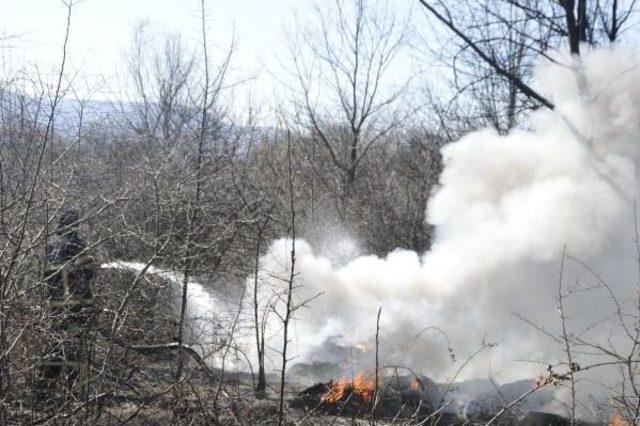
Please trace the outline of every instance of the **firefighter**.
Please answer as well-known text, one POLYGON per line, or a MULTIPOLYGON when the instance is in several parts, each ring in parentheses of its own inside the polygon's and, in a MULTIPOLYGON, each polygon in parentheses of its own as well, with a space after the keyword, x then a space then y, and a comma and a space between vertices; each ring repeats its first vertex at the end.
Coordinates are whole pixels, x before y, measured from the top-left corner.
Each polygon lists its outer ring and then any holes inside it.
POLYGON ((79 235, 78 228, 80 218, 78 212, 72 209, 64 209, 60 216, 56 234, 47 246, 42 259, 46 301, 51 319, 49 340, 42 364, 41 375, 46 387, 50 388, 61 382, 68 389, 72 388, 81 371, 86 371, 90 362, 92 330, 96 319, 91 284, 94 278, 96 269, 92 259, 88 254, 86 244, 79 235))

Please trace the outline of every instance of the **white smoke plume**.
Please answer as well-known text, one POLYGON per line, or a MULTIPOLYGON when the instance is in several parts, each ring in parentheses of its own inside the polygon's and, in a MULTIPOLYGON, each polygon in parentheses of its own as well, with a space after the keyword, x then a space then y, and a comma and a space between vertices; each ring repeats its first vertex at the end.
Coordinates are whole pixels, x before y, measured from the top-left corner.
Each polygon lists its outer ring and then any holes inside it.
MULTIPOLYGON (((555 111, 541 109, 531 114, 528 127, 503 136, 490 129, 472 133, 442 149, 445 165, 441 181, 428 206, 428 221, 437 227, 433 250, 423 254, 398 249, 384 257, 362 256, 340 266, 313 252, 313 243, 296 240, 296 302, 316 297, 307 307, 296 312, 291 353, 299 361, 327 360, 327 342, 372 353, 378 307, 382 306, 381 339, 382 364, 404 364, 440 380, 450 379, 457 368, 483 341, 499 343, 497 347, 474 359, 463 371, 462 377, 495 377, 502 381, 535 376, 545 371, 546 363, 565 360, 561 346, 539 330, 558 335, 561 326, 557 306, 558 284, 563 251, 587 264, 600 278, 568 256, 565 260, 564 281, 567 327, 585 340, 602 342, 609 337, 614 344, 624 345, 615 306, 601 278, 621 301, 622 310, 637 310, 630 301, 638 282, 634 248, 634 203, 638 190, 637 170, 640 141, 640 62, 632 52, 619 47, 584 52, 580 61, 558 53, 555 64, 547 60, 536 68, 536 86, 557 106, 555 111), (447 348, 453 347, 457 362, 452 363, 447 348), (522 318, 532 321, 539 329, 525 323, 522 318)), ((282 289, 289 265, 291 240, 275 240, 262 260, 261 303, 276 289, 282 289)), ((277 326, 268 332, 273 339, 268 346, 279 347, 277 326)), ((575 354, 579 363, 590 364, 584 350, 575 354)))
MULTIPOLYGON (((472 133, 442 149, 445 165, 440 184, 428 205, 428 221, 437 228, 433 248, 424 254, 399 249, 382 258, 375 256, 354 257, 359 248, 353 240, 334 238, 309 242, 296 240, 295 303, 310 302, 295 312, 289 356, 294 362, 338 363, 344 371, 371 371, 378 308, 382 307, 380 343, 381 365, 402 365, 441 381, 449 380, 484 341, 499 344, 471 359, 457 379, 490 377, 501 382, 532 378, 544 372, 547 364, 567 361, 561 344, 544 333, 560 336, 561 323, 557 305, 559 277, 562 266, 566 326, 574 339, 601 344, 623 352, 630 347, 627 331, 634 335, 640 314, 638 303, 639 258, 635 238, 635 201, 638 195, 638 167, 640 160, 640 58, 621 46, 584 52, 580 61, 558 53, 554 62, 544 61, 536 69, 536 85, 556 106, 555 112, 543 109, 531 113, 528 127, 503 136, 490 129, 472 133)), ((272 243, 260 262, 259 287, 260 317, 267 315, 267 363, 275 372, 280 368, 281 324, 272 310, 282 311, 282 294, 289 271, 292 241, 283 238, 272 243)), ((241 312, 197 283, 190 283, 190 317, 197 334, 215 336, 241 312)), ((253 277, 249 277, 241 314, 246 317, 236 341, 250 358, 255 349, 252 296, 253 277)), ((594 355, 593 347, 574 347, 574 360, 584 366, 608 358, 594 355)), ((178 285, 181 277, 166 271, 150 269, 178 285)), ((601 380, 612 372, 594 372, 588 379, 601 380)), ((141 264, 117 264, 118 268, 141 270, 141 264)), ((585 380, 580 386, 591 391, 585 380)))

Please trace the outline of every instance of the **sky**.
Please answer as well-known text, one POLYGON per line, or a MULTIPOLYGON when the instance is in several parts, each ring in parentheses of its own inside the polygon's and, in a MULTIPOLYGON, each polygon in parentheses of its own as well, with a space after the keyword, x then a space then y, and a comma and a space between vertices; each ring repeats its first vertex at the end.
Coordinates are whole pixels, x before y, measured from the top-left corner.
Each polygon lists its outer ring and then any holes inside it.
MULTIPOLYGON (((84 0, 80 2, 73 7, 69 47, 69 71, 91 82, 104 78, 107 83, 89 95, 94 98, 107 96, 114 91, 113 77, 122 71, 122 61, 123 53, 131 43, 134 25, 144 20, 151 24, 155 33, 167 32, 178 33, 188 41, 196 42, 200 36, 200 0, 84 0)), ((220 46, 228 46, 234 30, 237 38, 238 48, 235 55, 234 69, 248 75, 264 74, 264 69, 273 67, 274 57, 285 53, 283 40, 284 34, 283 28, 294 20, 294 13, 304 12, 312 2, 304 0, 207 0, 208 29, 210 42, 220 46)), ((53 75, 59 67, 66 22, 66 8, 61 0, 0 0, 3 12, 0 16, 0 31, 4 60, 14 67, 21 65, 36 66, 45 75, 53 75)))
MULTIPOLYGON (((73 77, 74 87, 82 98, 109 99, 118 96, 118 75, 124 75, 123 55, 131 44, 134 26, 142 21, 150 23, 154 35, 165 32, 179 33, 186 42, 200 43, 200 0, 74 0, 69 43, 67 77, 73 77)), ((232 70, 237 79, 251 78, 244 88, 244 97, 267 98, 278 90, 277 75, 288 55, 285 29, 294 27, 297 19, 305 20, 311 12, 314 0, 206 0, 208 37, 210 43, 223 47, 229 46, 232 35, 236 34, 237 48, 232 65, 232 70)), ((66 7, 61 0, 0 0, 2 11, 0 15, 0 46, 4 68, 37 67, 39 74, 53 80, 59 69, 66 22, 66 7)), ((219 55, 223 50, 213 51, 219 55)))

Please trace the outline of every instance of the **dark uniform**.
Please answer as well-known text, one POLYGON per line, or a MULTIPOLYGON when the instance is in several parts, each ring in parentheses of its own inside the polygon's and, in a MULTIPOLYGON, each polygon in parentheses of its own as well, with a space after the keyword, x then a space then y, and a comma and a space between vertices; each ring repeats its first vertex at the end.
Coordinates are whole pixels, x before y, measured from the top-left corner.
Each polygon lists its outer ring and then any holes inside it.
POLYGON ((46 298, 51 318, 50 333, 50 341, 43 360, 42 377, 49 387, 60 378, 66 379, 66 387, 72 387, 79 373, 90 362, 92 329, 95 321, 95 311, 91 286, 96 269, 92 259, 86 252, 86 244, 80 237, 77 231, 79 216, 75 210, 64 210, 61 215, 56 235, 47 245, 42 259, 46 298))

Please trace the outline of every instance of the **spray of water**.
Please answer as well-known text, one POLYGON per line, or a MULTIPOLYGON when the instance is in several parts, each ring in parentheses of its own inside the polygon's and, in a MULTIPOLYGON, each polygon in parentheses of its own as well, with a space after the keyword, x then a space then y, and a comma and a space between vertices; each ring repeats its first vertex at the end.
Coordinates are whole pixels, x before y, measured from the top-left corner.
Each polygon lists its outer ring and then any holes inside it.
MULTIPOLYGON (((187 295, 187 309, 185 316, 188 324, 189 344, 200 350, 202 356, 207 356, 219 345, 220 331, 220 325, 228 319, 230 308, 221 298, 216 297, 202 283, 189 279, 187 295)), ((148 275, 155 276, 172 284, 172 290, 175 294, 174 298, 175 304, 173 308, 178 316, 180 307, 184 277, 182 273, 164 269, 154 266, 147 266, 144 262, 118 261, 102 264, 100 268, 114 270, 129 271, 137 274, 143 271, 148 275)))

